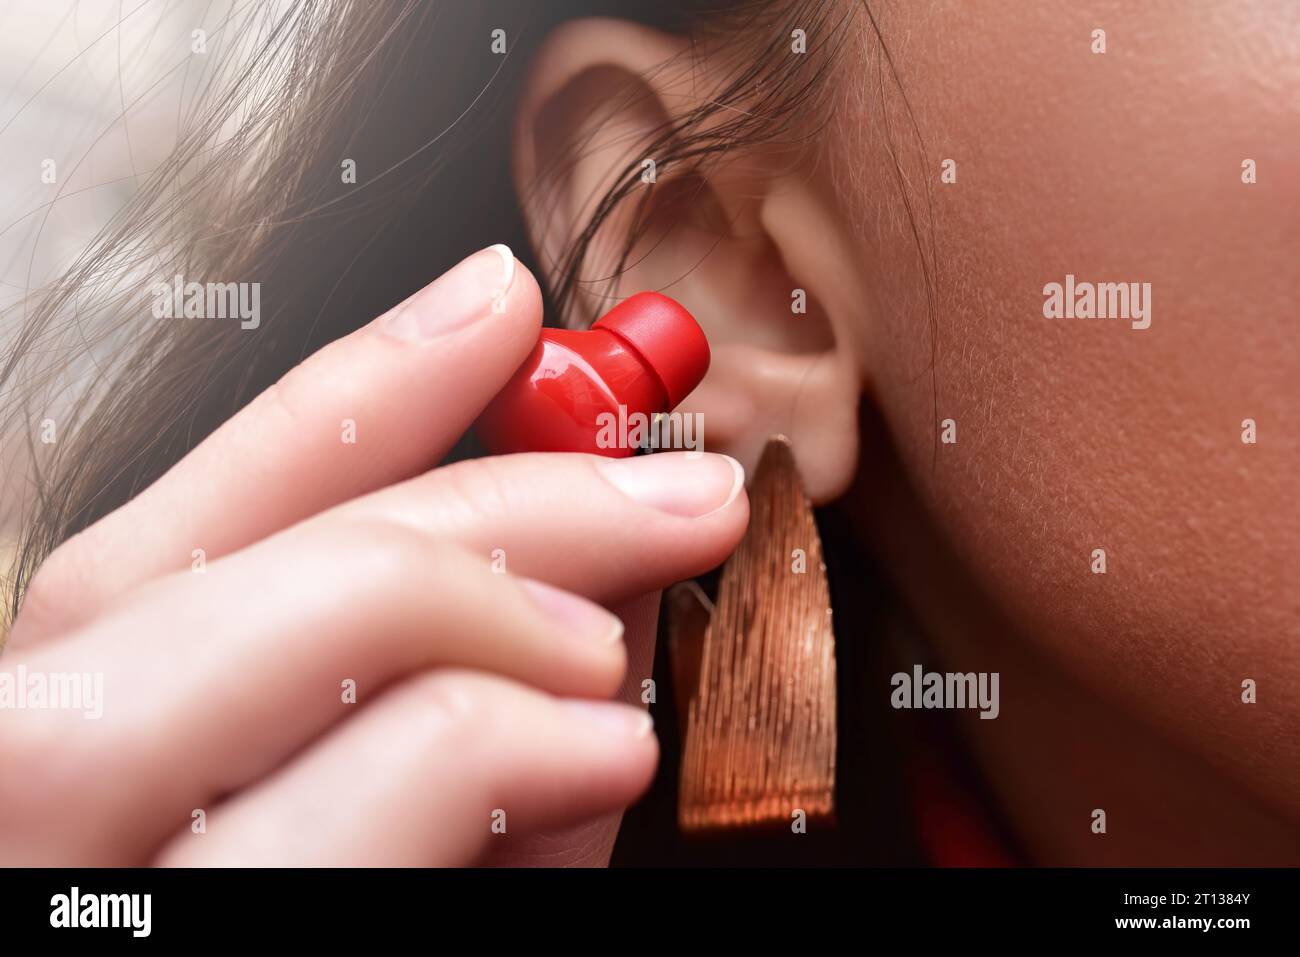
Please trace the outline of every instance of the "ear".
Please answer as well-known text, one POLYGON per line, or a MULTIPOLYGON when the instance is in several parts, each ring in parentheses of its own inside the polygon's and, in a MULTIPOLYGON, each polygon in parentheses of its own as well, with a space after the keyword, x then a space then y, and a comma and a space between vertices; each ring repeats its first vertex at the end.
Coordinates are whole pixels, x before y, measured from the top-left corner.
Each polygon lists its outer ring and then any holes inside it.
POLYGON ((702 163, 676 157, 702 130, 727 122, 730 108, 711 108, 710 97, 724 79, 709 74, 710 56, 682 39, 624 21, 591 18, 566 24, 549 37, 537 55, 519 110, 514 143, 516 183, 542 270, 550 281, 569 264, 566 258, 610 191, 615 190, 609 214, 595 234, 578 278, 579 298, 566 304, 565 324, 584 325, 627 295, 649 288, 678 299, 701 322, 712 347, 712 365, 706 379, 679 408, 701 413, 706 448, 736 456, 752 472, 770 434, 788 435, 807 492, 819 504, 839 496, 855 476, 858 449, 857 409, 864 382, 862 355, 867 297, 859 270, 846 254, 854 245, 839 233, 841 218, 833 189, 808 171, 818 168, 814 147, 731 144, 702 163), (625 259, 629 236, 637 237, 625 259))

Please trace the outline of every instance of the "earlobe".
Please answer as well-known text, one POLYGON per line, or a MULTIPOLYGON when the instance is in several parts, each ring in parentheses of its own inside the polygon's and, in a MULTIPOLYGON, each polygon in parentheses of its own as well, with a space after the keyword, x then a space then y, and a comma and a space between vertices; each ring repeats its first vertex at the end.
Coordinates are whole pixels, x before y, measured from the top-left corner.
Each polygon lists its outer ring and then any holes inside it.
POLYGON ((661 291, 684 304, 705 328, 714 355, 710 373, 681 409, 701 413, 706 448, 730 454, 752 469, 772 433, 788 435, 809 496, 820 504, 845 491, 855 474, 858 448, 857 408, 863 385, 861 349, 865 316, 855 268, 843 258, 851 244, 841 235, 834 193, 814 179, 815 146, 791 148, 731 141, 708 139, 719 118, 710 112, 710 64, 681 39, 623 21, 587 20, 567 24, 545 43, 532 70, 532 83, 521 104, 515 148, 517 184, 535 248, 549 282, 576 266, 581 300, 566 302, 565 323, 583 325, 618 299, 643 290, 661 291), (600 218, 579 264, 571 254, 596 216, 600 218))

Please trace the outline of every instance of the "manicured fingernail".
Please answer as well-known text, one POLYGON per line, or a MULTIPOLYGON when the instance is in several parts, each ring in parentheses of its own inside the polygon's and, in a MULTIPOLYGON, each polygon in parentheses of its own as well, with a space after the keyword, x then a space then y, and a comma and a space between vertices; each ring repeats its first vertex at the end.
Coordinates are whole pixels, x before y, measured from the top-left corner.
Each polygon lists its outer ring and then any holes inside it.
POLYGON ((737 498, 744 484, 744 469, 736 460, 727 455, 678 452, 665 452, 622 459, 599 459, 598 467, 606 478, 626 495, 638 501, 674 515, 696 518, 710 514, 728 505, 737 498))
POLYGON ((515 260, 508 246, 498 244, 479 251, 465 259, 432 283, 392 309, 377 321, 378 327, 389 336, 409 342, 429 341, 496 313, 504 312, 506 295, 514 278, 515 260))
POLYGON ((617 736, 638 739, 648 737, 653 729, 653 720, 648 711, 641 707, 612 702, 597 701, 577 699, 565 699, 564 703, 588 726, 609 731, 617 736))
POLYGON ((600 606, 582 597, 535 580, 518 578, 520 584, 545 616, 565 630, 584 640, 603 645, 611 645, 621 640, 624 628, 620 619, 600 606))

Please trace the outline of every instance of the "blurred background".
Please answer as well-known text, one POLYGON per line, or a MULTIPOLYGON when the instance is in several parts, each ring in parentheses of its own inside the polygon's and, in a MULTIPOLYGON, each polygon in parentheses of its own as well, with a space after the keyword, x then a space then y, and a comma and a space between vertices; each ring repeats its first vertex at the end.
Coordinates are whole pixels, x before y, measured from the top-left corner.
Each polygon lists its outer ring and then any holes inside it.
MULTIPOLYGON (((174 145, 179 113, 187 97, 204 82, 207 56, 191 53, 193 30, 209 28, 229 4, 200 0, 7 0, 0 8, 0 195, 3 223, 0 238, 0 307, 10 307, 66 266, 135 190, 138 177, 148 172, 174 145)), ((219 47, 221 36, 209 36, 209 51, 219 47)))
MULTIPOLYGON (((0 349, 7 347, 20 328, 28 299, 68 268, 174 147, 186 111, 209 84, 240 64, 234 38, 257 32, 238 29, 253 16, 265 17, 265 5, 229 0, 4 0, 0 5, 0 241, 0 349)), ((12 480, 23 472, 21 443, 0 445, 0 473, 12 480)), ((0 500, 0 550, 13 529, 13 512, 0 500)))

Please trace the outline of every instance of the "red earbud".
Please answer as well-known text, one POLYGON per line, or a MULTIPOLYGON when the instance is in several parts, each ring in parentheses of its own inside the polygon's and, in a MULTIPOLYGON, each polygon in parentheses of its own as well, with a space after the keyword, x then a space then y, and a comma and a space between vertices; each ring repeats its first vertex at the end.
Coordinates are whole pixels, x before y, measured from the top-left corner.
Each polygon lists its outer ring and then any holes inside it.
POLYGON ((549 451, 588 452, 613 457, 629 457, 636 449, 625 447, 603 447, 598 441, 606 415, 629 417, 671 411, 700 383, 709 366, 710 354, 706 337, 692 316, 678 303, 658 293, 644 292, 631 296, 597 321, 589 331, 545 329, 534 351, 478 419, 475 430, 486 447, 492 452, 549 451))

